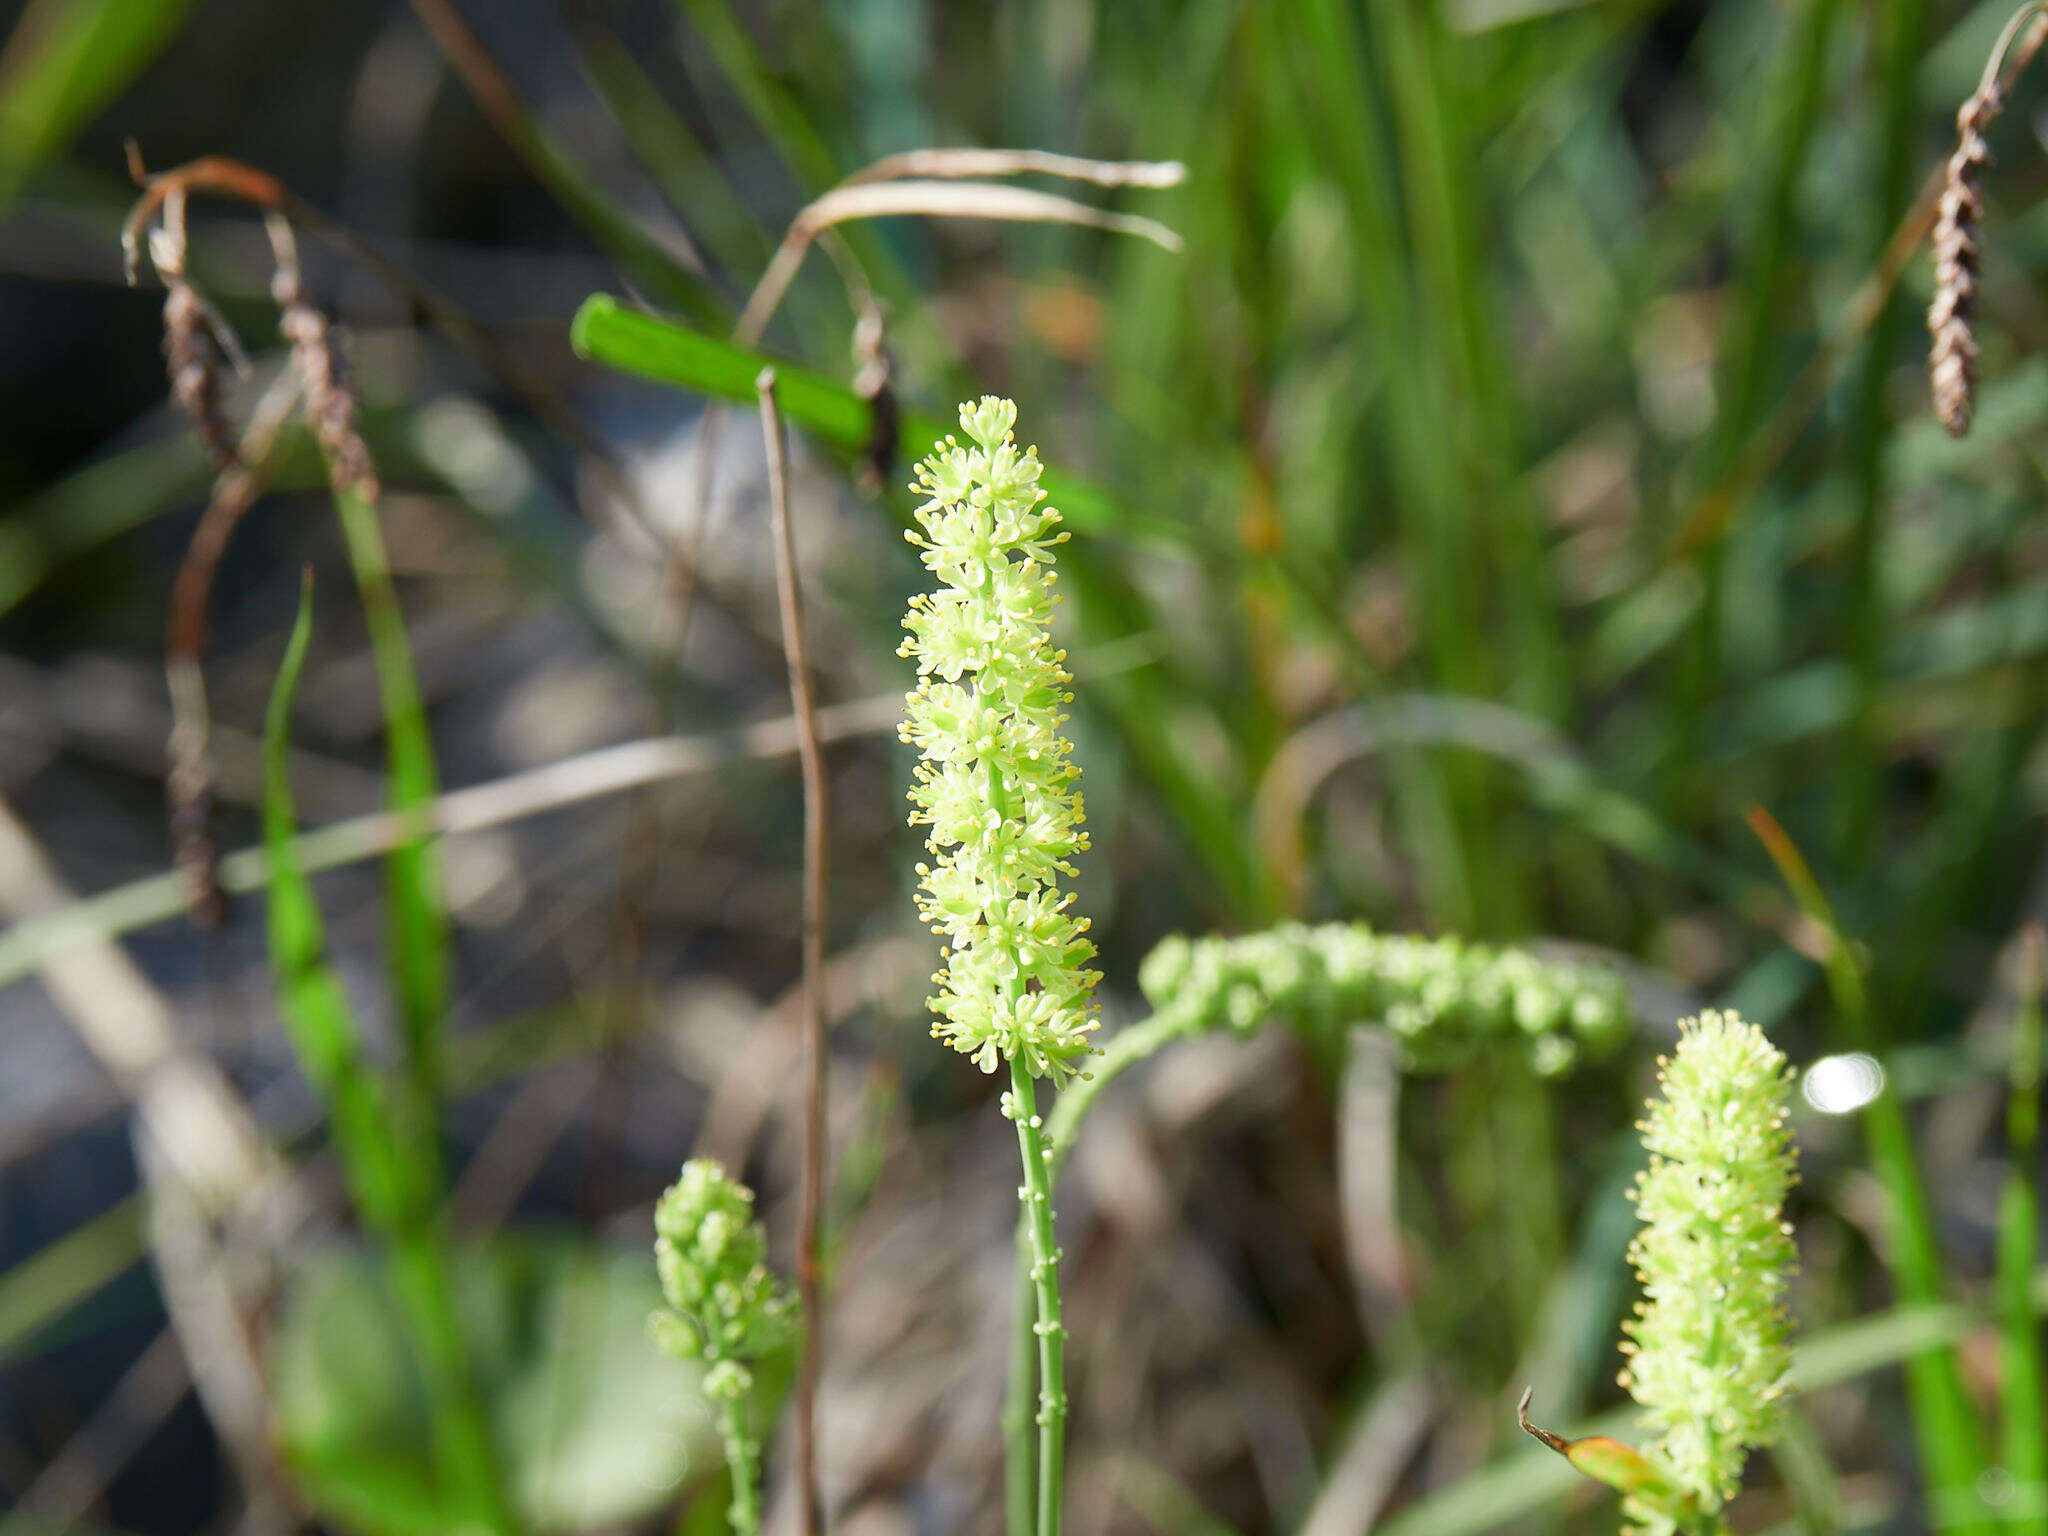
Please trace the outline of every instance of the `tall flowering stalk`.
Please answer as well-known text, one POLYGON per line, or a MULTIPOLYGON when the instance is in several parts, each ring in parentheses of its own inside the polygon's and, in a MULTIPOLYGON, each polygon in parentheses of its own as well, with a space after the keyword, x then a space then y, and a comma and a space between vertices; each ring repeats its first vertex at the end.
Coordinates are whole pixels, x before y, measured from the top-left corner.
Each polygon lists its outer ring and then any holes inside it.
POLYGON ((901 738, 922 753, 910 795, 935 863, 920 865, 919 913, 949 944, 931 1001, 935 1035, 991 1073, 1005 1060, 1012 1080, 1002 1108, 1017 1128, 1024 1179, 1019 1191, 1031 1246, 1040 1381, 1037 1532, 1058 1536, 1065 1418, 1062 1323, 1044 1125, 1036 1103, 1036 1078, 1066 1081, 1091 1048, 1094 947, 1059 886, 1088 842, 1069 743, 1061 733, 1071 680, 1050 637, 1058 513, 1044 502, 1036 449, 1016 446, 1012 402, 986 397, 958 411, 967 446, 949 436, 918 468, 918 530, 906 534, 941 586, 911 599, 901 654, 916 661, 919 681, 908 696, 901 738))
MULTIPOLYGON (((1709 1012, 1682 1024, 1678 1049, 1659 1066, 1663 1090, 1639 1128, 1651 1159, 1633 1191, 1641 1226, 1628 1254, 1645 1292, 1635 1317, 1625 1323, 1623 1384, 1646 1410, 1645 1423, 1662 1431, 1651 1459, 1709 1514, 1735 1493, 1747 1452, 1776 1438, 1790 1356, 1785 1296, 1795 1251, 1781 1207, 1794 1177, 1795 1156, 1785 1114, 1791 1074, 1784 1056, 1756 1028, 1731 1013, 1709 1012)), ((1657 1533, 1674 1528, 1662 1511, 1631 1508, 1639 1529, 1657 1533)))

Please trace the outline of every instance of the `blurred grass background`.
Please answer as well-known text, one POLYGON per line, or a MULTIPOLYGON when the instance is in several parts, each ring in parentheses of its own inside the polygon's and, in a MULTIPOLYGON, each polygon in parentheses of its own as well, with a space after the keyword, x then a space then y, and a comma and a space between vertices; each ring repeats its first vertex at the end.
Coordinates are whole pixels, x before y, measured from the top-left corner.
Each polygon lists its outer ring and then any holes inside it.
MULTIPOLYGON (((166 604, 209 474, 164 392, 156 289, 121 285, 124 138, 156 169, 212 152, 258 164, 483 325, 525 377, 486 365, 362 262, 307 239, 310 295, 345 326, 442 784, 469 788, 666 729, 710 741, 692 771, 450 838, 442 851, 455 954, 443 1132, 454 1230, 480 1241, 459 1278, 528 1518, 556 1530, 717 1519, 687 1385, 635 1347, 650 1200, 692 1147, 748 1170, 779 1242, 790 1232, 799 805, 793 760, 716 734, 785 714, 757 431, 744 416, 701 436, 702 402, 578 363, 568 320, 598 290, 721 335, 804 202, 884 153, 955 143, 1185 161, 1183 186, 1090 195, 1180 231, 1182 255, 1089 229, 896 219, 849 227, 846 244, 882 306, 902 404, 942 420, 963 395, 1006 392, 1050 464, 1086 483, 1062 577, 1094 851, 1080 883, 1104 949, 1108 1027, 1136 1015, 1135 963, 1163 935, 1306 917, 1593 948, 1630 968, 1649 1025, 1624 1060, 1551 1089, 1491 1067, 1394 1095, 1271 1042, 1189 1045, 1117 1100, 1062 1194, 1074 1279, 1076 1530, 1361 1532, 1404 1505, 1413 1536, 1466 1528, 1417 1504, 1512 1445, 1511 1399, 1530 1380, 1553 1419, 1610 1404, 1633 1114, 1672 1018, 1699 1000, 1740 1007, 1804 1062, 1853 1044, 1876 1052, 1909 1111, 1952 1295, 1982 1295, 1994 1268, 2015 935, 2048 912, 2039 809, 2048 790, 2048 537, 2038 517, 2048 424, 2041 88, 2024 81, 1993 139, 1982 408, 1972 437, 1951 443, 1925 411, 1922 255, 1882 304, 1885 249, 1942 155, 2005 7, 1841 0, 1126 0, 967 5, 931 0, 30 1, 0 54, 0 791, 50 867, 11 858, 0 1014, 0 1503, 60 1529, 435 1528, 416 1497, 418 1391, 355 1247, 318 1107, 279 1032, 256 895, 211 936, 174 917, 163 806, 166 604), (128 1125, 136 1084, 109 1076, 77 992, 38 987, 62 893, 127 892, 84 927, 125 930, 138 988, 296 1170, 293 1241, 223 1234, 252 1326, 254 1416, 286 1445, 279 1503, 258 1497, 267 1431, 223 1451, 166 1321, 128 1125), (1837 1015, 1804 927, 1743 816, 1768 806, 1806 854, 1867 970, 1868 1039, 1837 1015), (1356 1190, 1336 1170, 1363 1143, 1390 1194, 1378 1269, 1358 1267, 1356 1190), (665 547, 695 552, 688 595, 664 575, 665 547)), ((920 573, 900 538, 902 466, 871 500, 830 445, 798 436, 798 513, 825 705, 858 705, 835 747, 835 1274, 824 1437, 841 1519, 882 1530, 995 1529, 1009 1174, 984 1082, 928 1042, 891 707, 898 616, 920 573)), ((321 590, 292 728, 298 818, 309 828, 377 808, 382 721, 365 630, 311 444, 292 439, 216 581, 209 663, 225 848, 257 843, 262 718, 308 563, 321 590)), ((1737 1527, 1923 1530, 1904 1394, 1888 1369, 1817 1393, 1737 1527)), ((1844 1122, 1806 1113, 1798 1315, 1815 1330, 1891 1306, 1882 1199, 1844 1122)), ((245 419, 280 364, 262 231, 242 209, 199 205, 190 268, 254 355, 229 407, 245 419)), ((381 1055, 404 1034, 377 985, 383 892, 358 853, 318 880, 333 970, 381 1055)), ((844 384, 857 367, 843 276, 814 257, 759 350, 844 384)), ((1513 1529, 1607 1529, 1611 1507, 1562 1499, 1512 1516, 1513 1529)), ((1963 1391, 1989 1403, 1996 1349, 1976 1330, 1960 1352, 1963 1391)))

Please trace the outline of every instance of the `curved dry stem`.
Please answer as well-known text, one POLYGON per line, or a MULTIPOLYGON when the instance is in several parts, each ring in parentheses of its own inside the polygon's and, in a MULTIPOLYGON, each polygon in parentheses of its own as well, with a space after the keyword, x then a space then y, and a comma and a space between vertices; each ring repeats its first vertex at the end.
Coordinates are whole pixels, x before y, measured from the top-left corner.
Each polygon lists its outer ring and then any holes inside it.
POLYGON ((960 147, 921 148, 886 156, 846 178, 842 185, 910 178, 940 179, 998 177, 1037 173, 1108 187, 1129 186, 1164 188, 1181 184, 1186 178, 1186 166, 1178 161, 1107 161, 1031 149, 960 147))
POLYGON ((954 179, 1039 172, 1103 186, 1167 187, 1184 179, 1185 167, 1176 162, 1107 162, 1030 150, 924 149, 885 157, 842 181, 798 213, 755 288, 734 330, 734 340, 750 347, 757 344, 815 240, 832 225, 868 217, 912 215, 1081 224, 1142 236, 1176 252, 1182 247, 1178 235, 1157 221, 1100 210, 1055 194, 986 184, 954 185, 954 179))

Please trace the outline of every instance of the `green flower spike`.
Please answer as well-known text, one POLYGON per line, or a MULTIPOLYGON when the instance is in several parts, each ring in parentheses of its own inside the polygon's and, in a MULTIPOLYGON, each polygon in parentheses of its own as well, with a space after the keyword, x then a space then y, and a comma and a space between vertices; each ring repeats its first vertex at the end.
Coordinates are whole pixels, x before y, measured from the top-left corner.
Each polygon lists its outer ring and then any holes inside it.
POLYGON ((1625 985, 1617 974, 1601 966, 1539 959, 1522 950, 1490 948, 1457 940, 1377 934, 1362 924, 1286 925, 1239 937, 1166 938, 1140 966, 1139 984, 1157 1012, 1191 1034, 1225 1026, 1247 1032, 1277 1018, 1309 1037, 1339 1038, 1359 1023, 1382 1022, 1401 1047, 1405 1069, 1427 1073, 1452 1072, 1482 1052, 1521 1048, 1539 1076, 1558 1077, 1584 1058, 1609 1054, 1633 1029, 1625 985))
POLYGON ((755 1536, 759 1528, 758 1477, 759 1441, 744 1412, 754 1379, 754 1366, 763 1358, 789 1347, 801 1324, 796 1302, 789 1288, 765 1263, 765 1235, 753 1215, 753 1195, 713 1160, 696 1159, 684 1164, 679 1180, 665 1191, 655 1210, 657 1268, 667 1306, 650 1316, 649 1331, 656 1344, 669 1354, 706 1365, 702 1388, 716 1403, 734 1492, 730 1516, 736 1536, 755 1536))
MULTIPOLYGON (((1790 1357, 1785 1296, 1795 1251, 1781 1208, 1794 1176, 1795 1155, 1785 1116, 1791 1075, 1784 1056, 1754 1027, 1730 1013, 1707 1012, 1682 1024, 1678 1049, 1659 1065, 1663 1092, 1639 1127, 1651 1157, 1633 1192, 1641 1225, 1628 1255, 1645 1291, 1621 1348, 1628 1361, 1619 1379, 1646 1411, 1644 1423, 1662 1432, 1651 1456, 1672 1483, 1710 1515, 1735 1493, 1747 1451, 1776 1438, 1790 1357)), ((1637 1529, 1658 1536, 1679 1528, 1672 1511, 1633 1497, 1627 1510, 1637 1529)))
POLYGON ((1066 1081, 1091 1049, 1094 947, 1058 885, 1088 841, 1064 724, 1070 678, 1050 637, 1058 513, 1043 503, 1036 449, 1016 447, 1012 403, 986 396, 959 409, 968 447, 949 436, 918 468, 918 531, 906 535, 941 586, 911 598, 902 653, 918 665, 900 736, 921 751, 910 796, 936 864, 920 864, 919 914, 949 942, 946 963, 934 977, 934 1034, 990 1072, 1007 1061, 1012 1083, 1001 1104, 1017 1130, 1024 1179, 1018 1190, 1030 1255, 1028 1279, 1035 1293, 1039 1393, 1036 1536, 1060 1536, 1065 1412, 1062 1317, 1047 1148, 1034 1080, 1066 1081))
POLYGON ((901 654, 917 661, 918 683, 908 696, 901 738, 923 754, 910 795, 936 864, 920 864, 920 915, 950 943, 946 966, 935 976, 934 1033, 991 1073, 1003 1059, 1021 1066, 1029 1076, 1064 1080, 1091 1048, 1094 947, 1059 889, 1059 877, 1075 875, 1072 857, 1089 846, 1069 743, 1061 733, 1071 680, 1049 636, 1059 513, 1043 505, 1037 450, 1015 444, 1013 404, 987 396, 959 412, 968 447, 949 436, 918 469, 918 531, 906 533, 942 586, 912 597, 901 654))

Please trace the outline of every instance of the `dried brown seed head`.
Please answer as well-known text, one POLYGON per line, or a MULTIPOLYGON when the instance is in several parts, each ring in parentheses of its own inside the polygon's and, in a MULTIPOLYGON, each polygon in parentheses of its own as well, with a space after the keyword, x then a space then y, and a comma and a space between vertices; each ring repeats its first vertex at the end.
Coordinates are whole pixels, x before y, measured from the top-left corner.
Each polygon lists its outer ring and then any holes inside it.
POLYGON ((1983 214, 1982 177, 1991 155, 1983 131, 2003 106, 2003 90, 1995 80, 1971 96, 1957 113, 1959 141, 1947 165, 1934 234, 1935 288, 1927 319, 1932 342, 1929 364, 1935 414, 1952 435, 1966 434, 1973 412, 1979 349, 1974 329, 1981 258, 1978 230, 1983 214))

